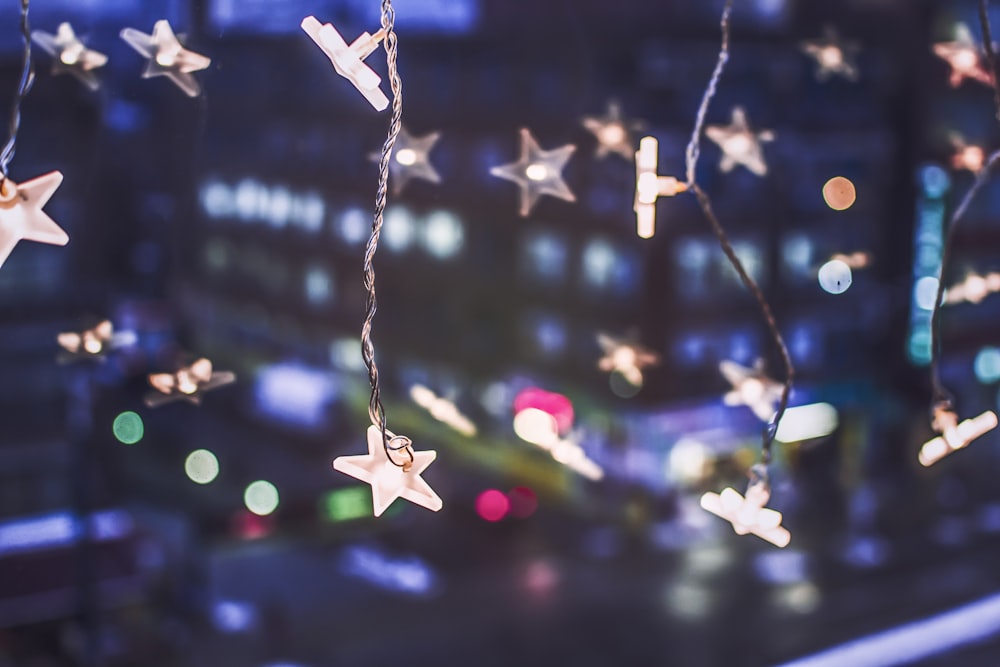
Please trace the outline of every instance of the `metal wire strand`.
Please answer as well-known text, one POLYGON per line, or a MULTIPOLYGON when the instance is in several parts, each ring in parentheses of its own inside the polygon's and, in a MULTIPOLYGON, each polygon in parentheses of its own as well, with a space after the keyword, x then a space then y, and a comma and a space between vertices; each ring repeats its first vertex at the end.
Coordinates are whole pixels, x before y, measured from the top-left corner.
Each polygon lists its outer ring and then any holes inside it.
POLYGON ((994 102, 996 109, 996 117, 1000 121, 1000 87, 998 79, 997 63, 996 54, 994 49, 988 12, 989 0, 980 0, 979 7, 979 16, 984 49, 986 59, 992 79, 992 83, 994 102))
POLYGON ((23 64, 17 91, 13 100, 9 125, 9 137, 0 154, 0 185, 7 179, 9 165, 15 155, 17 135, 20 127, 21 111, 21 106, 32 86, 34 79, 34 71, 32 59, 31 38, 28 12, 30 0, 21 0, 20 26, 23 42, 23 64))
POLYGON ((945 289, 945 269, 950 256, 954 233, 958 223, 964 216, 974 197, 988 180, 995 165, 1000 159, 1000 149, 990 155, 985 164, 951 216, 945 235, 942 251, 937 290, 931 316, 931 354, 930 369, 932 388, 932 409, 938 406, 952 408, 952 396, 940 382, 939 365, 941 355, 940 312, 945 289))
POLYGON ((394 11, 391 0, 381 0, 381 26, 385 34, 384 40, 392 100, 391 118, 388 133, 380 154, 379 165, 379 177, 371 235, 367 244, 364 259, 364 285, 367 290, 366 315, 362 328, 361 337, 362 356, 368 372, 371 389, 369 412, 370 422, 381 430, 383 443, 388 458, 395 465, 406 468, 413 462, 413 453, 408 443, 401 446, 391 446, 386 429, 386 418, 380 395, 379 375, 372 338, 372 324, 377 308, 374 267, 373 262, 382 227, 387 198, 389 174, 389 165, 393 149, 401 128, 402 98, 402 87, 397 68, 397 37, 394 31, 394 11), (398 463, 393 459, 392 452, 404 450, 409 458, 409 463, 398 463))
POLYGON ((766 465, 771 462, 771 450, 778 426, 786 410, 794 378, 795 371, 787 347, 779 330, 771 308, 758 285, 748 273, 734 250, 728 237, 715 214, 708 196, 695 180, 695 172, 700 153, 700 139, 709 105, 716 92, 718 84, 729 58, 730 22, 733 0, 727 0, 721 15, 720 26, 722 35, 720 49, 716 65, 704 92, 697 112, 695 124, 686 152, 686 176, 689 189, 694 194, 724 253, 747 289, 757 301, 775 346, 779 351, 785 370, 785 375, 778 407, 774 415, 763 431, 762 440, 761 462, 766 465))

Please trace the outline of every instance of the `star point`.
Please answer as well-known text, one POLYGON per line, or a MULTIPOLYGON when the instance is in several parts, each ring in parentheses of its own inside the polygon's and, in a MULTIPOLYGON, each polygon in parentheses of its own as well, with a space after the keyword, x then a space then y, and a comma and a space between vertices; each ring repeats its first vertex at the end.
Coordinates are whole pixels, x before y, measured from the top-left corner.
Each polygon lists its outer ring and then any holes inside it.
POLYGON ((502 165, 491 168, 491 175, 516 183, 520 189, 520 203, 519 214, 526 218, 541 196, 547 194, 568 201, 575 201, 575 197, 562 178, 562 172, 566 164, 576 149, 575 145, 569 144, 550 150, 542 150, 528 129, 520 128, 520 156, 517 162, 502 165))
POLYGON ((42 209, 61 184, 63 177, 59 171, 53 171, 26 182, 19 184, 8 178, 0 181, 0 265, 1 267, 20 240, 27 240, 54 245, 65 246, 69 240, 67 233, 54 222, 42 209))
MULTIPOLYGON (((436 450, 417 451, 406 445, 412 460, 407 470, 390 460, 381 429, 373 424, 367 431, 368 454, 337 457, 332 464, 334 469, 371 485, 372 489, 374 514, 377 518, 389 507, 396 498, 401 498, 434 511, 439 511, 443 506, 443 501, 420 475, 436 458, 436 450)), ((398 437, 386 430, 385 435, 390 441, 398 437)))
POLYGON ((167 20, 157 20, 151 35, 132 28, 124 28, 119 36, 148 61, 142 75, 143 78, 166 76, 190 97, 197 97, 201 91, 200 85, 191 73, 206 69, 211 63, 211 59, 203 55, 187 49, 182 46, 167 20))
POLYGON ((75 33, 70 23, 64 22, 58 26, 56 35, 39 30, 32 31, 31 39, 53 58, 52 74, 70 73, 91 90, 97 90, 100 84, 94 70, 104 66, 108 59, 106 55, 95 50, 87 48, 75 33))
POLYGON ((738 165, 742 165, 757 176, 765 176, 768 170, 761 144, 774 140, 774 134, 771 130, 753 131, 748 123, 745 112, 741 106, 733 107, 731 123, 727 126, 714 125, 706 127, 706 136, 719 146, 723 153, 719 167, 722 172, 727 173, 731 171, 738 165))

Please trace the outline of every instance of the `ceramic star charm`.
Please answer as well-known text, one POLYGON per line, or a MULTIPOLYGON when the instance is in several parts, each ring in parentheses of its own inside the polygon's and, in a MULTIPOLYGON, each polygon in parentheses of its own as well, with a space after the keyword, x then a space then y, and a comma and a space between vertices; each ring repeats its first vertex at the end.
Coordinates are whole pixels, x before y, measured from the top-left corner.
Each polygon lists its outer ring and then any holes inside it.
POLYGON ((42 209, 62 182, 63 177, 60 172, 54 171, 18 185, 8 177, 0 183, 0 267, 5 262, 16 245, 21 239, 62 246, 67 244, 69 240, 67 233, 54 222, 42 209))
POLYGON ((821 38, 804 41, 800 45, 803 52, 815 59, 817 67, 815 73, 817 80, 823 82, 835 75, 839 75, 852 82, 857 81, 859 77, 856 61, 857 45, 853 43, 842 41, 832 27, 826 27, 821 38))
POLYGON ((200 404, 202 395, 208 391, 235 382, 235 373, 227 371, 214 371, 210 360, 202 357, 189 366, 181 368, 174 373, 149 374, 148 378, 149 384, 158 391, 146 395, 144 401, 147 406, 153 408, 178 400, 185 400, 196 405, 200 404))
POLYGON ((600 159, 612 153, 617 154, 628 160, 632 160, 635 149, 630 131, 641 128, 642 123, 635 121, 629 121, 624 118, 620 104, 615 101, 609 101, 607 107, 607 114, 603 116, 587 116, 582 119, 582 125, 595 136, 598 142, 595 153, 596 157, 600 159))
POLYGON ((635 153, 636 175, 636 188, 634 202, 637 224, 637 235, 641 238, 651 238, 655 232, 655 203, 659 196, 673 196, 688 189, 686 184, 671 176, 661 176, 657 174, 658 164, 658 140, 650 136, 641 139, 639 150, 635 153))
POLYGON ((933 49, 934 54, 945 61, 951 68, 949 82, 952 87, 958 87, 966 79, 972 79, 989 86, 993 84, 993 78, 984 66, 984 60, 979 47, 974 41, 969 28, 964 24, 956 24, 955 32, 956 36, 956 41, 935 43, 933 49))
POLYGON ((782 390, 782 385, 765 374, 760 360, 753 368, 748 368, 731 361, 725 360, 720 362, 720 371, 733 388, 723 396, 724 404, 732 406, 743 405, 750 407, 756 416, 763 422, 769 422, 774 415, 782 390))
POLYGON ((99 89, 99 82, 94 70, 104 66, 108 59, 106 55, 86 47, 76 35, 70 23, 63 22, 59 25, 55 35, 37 29, 31 33, 32 40, 54 58, 52 70, 54 74, 70 73, 91 90, 99 89))
MULTIPOLYGON (((436 451, 416 451, 406 446, 413 458, 412 463, 404 450, 393 453, 399 456, 399 463, 407 462, 405 467, 398 466, 389 458, 380 428, 372 424, 367 431, 368 454, 337 457, 333 463, 334 469, 371 485, 372 489, 374 514, 378 518, 396 498, 402 498, 436 512, 444 506, 440 498, 420 475, 436 459, 436 451)), ((391 441, 399 438, 387 430, 386 435, 391 441)))
MULTIPOLYGON (((422 179, 436 184, 441 182, 440 176, 429 160, 429 153, 441 136, 441 132, 433 132, 421 137, 415 137, 409 134, 405 127, 401 125, 389 164, 393 194, 400 194, 410 179, 422 179)), ((372 153, 369 158, 377 162, 380 158, 380 153, 372 153)))
POLYGON ((742 165, 758 176, 766 176, 768 168, 764 158, 761 142, 771 142, 774 138, 774 133, 769 130, 754 132, 749 126, 744 110, 737 106, 732 109, 732 120, 729 126, 708 126, 705 131, 709 139, 718 145, 723 152, 719 167, 722 172, 727 173, 738 165, 742 165))
POLYGON ((388 107, 389 101, 380 88, 381 78, 373 69, 364 63, 365 58, 375 51, 386 34, 384 29, 379 30, 374 35, 364 32, 349 46, 337 30, 330 23, 322 24, 313 16, 307 16, 301 23, 301 29, 321 48, 331 61, 337 73, 346 78, 358 89, 376 110, 381 111, 388 107))
POLYGON ((617 372, 628 382, 635 387, 641 387, 643 383, 642 369, 659 363, 661 357, 637 343, 615 338, 603 333, 598 333, 597 339, 604 355, 598 362, 599 369, 606 372, 617 372))
POLYGON ((124 28, 119 35, 135 50, 148 60, 142 75, 143 78, 166 76, 190 97, 198 96, 201 90, 197 81, 191 73, 205 69, 212 63, 210 58, 184 48, 174 33, 168 21, 160 20, 155 23, 152 35, 147 34, 133 28, 124 28))
POLYGON ((790 532, 781 525, 782 519, 781 513, 765 507, 770 497, 770 490, 765 477, 755 476, 748 486, 746 497, 741 496, 735 489, 727 488, 720 494, 710 492, 703 495, 700 502, 702 508, 732 523, 734 532, 740 535, 753 534, 779 547, 786 547, 790 541, 790 532))
POLYGON ((918 456, 919 462, 926 467, 932 465, 949 454, 967 446, 973 440, 996 428, 998 421, 997 415, 991 411, 987 411, 972 419, 968 419, 958 424, 957 414, 949 408, 942 407, 935 409, 932 426, 941 435, 930 440, 923 445, 918 456))
POLYGON ((521 128, 520 133, 520 156, 517 162, 494 167, 490 171, 491 175, 514 182, 520 187, 520 203, 519 214, 523 217, 527 217, 537 201, 543 195, 548 194, 567 201, 575 201, 575 197, 562 179, 562 170, 577 147, 570 144, 551 150, 541 150, 528 128, 521 128))

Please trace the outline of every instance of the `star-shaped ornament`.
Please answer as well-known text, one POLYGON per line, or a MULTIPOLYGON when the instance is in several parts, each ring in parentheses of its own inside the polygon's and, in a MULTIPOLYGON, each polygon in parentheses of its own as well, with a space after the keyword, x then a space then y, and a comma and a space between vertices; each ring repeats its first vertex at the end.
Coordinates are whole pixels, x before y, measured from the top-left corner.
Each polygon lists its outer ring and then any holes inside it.
POLYGON ((759 361, 751 369, 731 361, 725 360, 720 362, 720 371, 733 388, 723 396, 724 404, 732 406, 743 405, 750 407, 756 416, 763 422, 769 422, 774 415, 782 392, 782 385, 765 374, 763 368, 763 362, 759 361))
POLYGON ((42 209, 62 182, 63 177, 60 172, 54 171, 18 185, 8 177, 0 181, 0 265, 1 267, 20 240, 27 240, 62 246, 67 244, 69 240, 67 233, 54 222, 42 209))
POLYGON ((56 35, 39 30, 32 31, 31 39, 54 58, 52 70, 53 74, 70 73, 91 90, 97 90, 100 84, 94 70, 104 66, 108 59, 106 55, 97 51, 87 48, 75 33, 70 23, 64 22, 58 26, 56 35))
POLYGON ((190 97, 196 97, 201 93, 200 85, 191 73, 205 69, 212 63, 210 58, 184 48, 173 31, 167 20, 160 20, 155 23, 152 36, 133 28, 126 28, 121 31, 120 35, 129 45, 148 60, 142 75, 143 78, 166 76, 190 97))
POLYGON ((987 411, 972 419, 966 419, 959 424, 957 414, 947 406, 943 405, 935 408, 932 423, 933 429, 941 435, 932 439, 924 444, 919 452, 918 459, 923 466, 927 467, 932 465, 949 454, 967 446, 974 440, 997 427, 998 423, 997 415, 991 411, 987 411))
POLYGON ((822 37, 812 40, 806 40, 801 43, 802 51, 813 58, 817 65, 815 73, 817 80, 823 82, 835 75, 839 75, 852 82, 857 81, 859 77, 859 73, 856 62, 856 54, 859 48, 855 43, 847 42, 840 39, 835 29, 829 26, 824 29, 822 37))
POLYGON ((963 281, 946 290, 943 300, 943 304, 952 305, 963 302, 978 304, 990 294, 1000 291, 1000 273, 992 272, 985 275, 969 273, 963 281))
POLYGON ((396 436, 388 431, 384 432, 389 443, 383 442, 382 430, 373 424, 367 431, 368 454, 337 457, 333 463, 334 469, 371 485, 372 489, 374 516, 379 517, 396 498, 401 498, 434 511, 440 510, 443 504, 441 499, 420 475, 436 459, 436 450, 417 451, 412 449, 409 439, 404 436, 396 436), (393 459, 389 458, 388 448, 393 448, 393 459), (400 448, 395 450, 397 440, 400 448))
POLYGON ((621 105, 613 100, 608 102, 606 116, 585 116, 581 121, 583 126, 594 135, 598 142, 595 153, 596 157, 600 159, 612 153, 617 154, 628 160, 632 160, 635 149, 632 137, 632 131, 640 129, 644 125, 638 121, 629 121, 623 115, 621 105))
POLYGON ((961 23, 956 25, 955 31, 956 37, 955 41, 935 43, 933 49, 934 54, 945 61, 951 68, 949 82, 952 87, 958 87, 966 79, 972 79, 989 86, 993 86, 993 77, 984 66, 984 60, 980 47, 976 44, 968 27, 961 23))
POLYGON ((786 547, 790 541, 790 532, 781 525, 782 519, 781 513, 765 507, 770 497, 770 489, 764 473, 752 473, 753 478, 750 483, 745 497, 732 488, 725 488, 721 494, 710 492, 704 494, 700 501, 702 508, 730 522, 735 532, 740 535, 753 534, 778 547, 786 547))
POLYGON ((178 400, 185 400, 196 405, 200 405, 202 395, 211 390, 235 382, 235 373, 227 371, 214 371, 211 361, 205 358, 200 358, 189 366, 183 367, 173 373, 150 374, 148 378, 149 384, 157 391, 147 394, 144 400, 147 406, 153 408, 178 400))
POLYGON ((358 89, 376 110, 381 111, 388 107, 389 101, 380 88, 381 78, 373 69, 364 63, 365 58, 375 51, 386 34, 385 29, 381 29, 372 35, 364 31, 349 47, 341 35, 330 23, 322 24, 313 16, 308 16, 300 23, 303 30, 321 48, 331 61, 337 73, 346 78, 358 89))
POLYGON ((659 356, 638 343, 616 338, 603 333, 598 333, 597 339, 604 355, 598 362, 599 369, 606 372, 617 372, 630 384, 636 387, 641 387, 643 383, 642 369, 658 364, 660 360, 659 356))
POLYGON ((520 203, 519 214, 523 217, 527 217, 537 201, 543 195, 548 194, 567 201, 575 201, 575 197, 562 178, 562 170, 577 147, 570 144, 551 150, 541 150, 528 128, 520 128, 520 156, 517 162, 494 167, 490 171, 491 175, 515 182, 520 188, 520 203))
POLYGON ((972 144, 966 143, 963 137, 956 133, 950 135, 950 139, 955 151, 951 159, 952 168, 958 169, 967 170, 974 174, 978 174, 983 169, 986 159, 986 154, 982 147, 972 144))
MULTIPOLYGON (((441 177, 430 162, 429 155, 434 146, 441 136, 441 132, 433 132, 421 137, 415 137, 409 134, 405 127, 401 126, 400 131, 397 137, 389 164, 393 194, 399 195, 411 178, 425 180, 436 184, 441 182, 441 177)), ((380 153, 372 153, 369 158, 377 162, 380 158, 380 153)))
POLYGON ((723 152, 719 167, 722 172, 727 173, 738 165, 742 165, 758 176, 766 176, 768 168, 764 158, 761 143, 773 141, 774 133, 769 130, 754 132, 750 127, 743 109, 738 106, 733 108, 731 124, 727 126, 708 126, 705 131, 708 138, 718 145, 723 152))
POLYGON ((103 320, 93 327, 80 332, 68 332, 58 333, 57 342, 63 349, 58 358, 60 364, 87 358, 103 361, 106 353, 135 341, 134 332, 115 332, 111 320, 103 320))
POLYGON ((658 140, 649 135, 640 141, 640 148, 635 154, 636 176, 636 188, 634 202, 637 224, 637 235, 641 238, 651 238, 655 232, 656 199, 662 196, 673 196, 688 189, 687 185, 673 176, 658 176, 658 140))

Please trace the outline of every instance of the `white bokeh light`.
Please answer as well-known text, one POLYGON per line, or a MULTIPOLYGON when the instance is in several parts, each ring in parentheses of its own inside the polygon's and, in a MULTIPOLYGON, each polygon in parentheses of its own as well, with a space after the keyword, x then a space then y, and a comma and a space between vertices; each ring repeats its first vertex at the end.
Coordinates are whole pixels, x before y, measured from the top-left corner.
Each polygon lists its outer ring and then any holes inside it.
POLYGON ((247 486, 244 495, 244 501, 247 509, 257 515, 264 516, 271 514, 278 507, 279 501, 278 492, 274 485, 269 482, 262 480, 258 480, 247 486))
POLYGON ((838 259, 833 259, 823 264, 819 270, 818 275, 819 283, 823 290, 831 294, 840 294, 846 292, 852 283, 852 272, 850 267, 844 262, 838 259))
POLYGON ((192 481, 199 484, 207 484, 215 480, 219 473, 219 463, 217 458, 211 451, 204 449, 192 451, 185 460, 185 472, 192 481))

